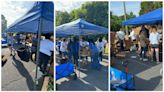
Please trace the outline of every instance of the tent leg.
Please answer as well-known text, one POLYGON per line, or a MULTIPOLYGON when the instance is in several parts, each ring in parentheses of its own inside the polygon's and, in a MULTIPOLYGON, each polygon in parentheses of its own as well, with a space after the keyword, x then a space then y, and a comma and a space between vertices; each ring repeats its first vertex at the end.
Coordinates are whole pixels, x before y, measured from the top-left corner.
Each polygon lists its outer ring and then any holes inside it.
POLYGON ((38 35, 37 39, 38 37, 37 43, 37 47, 36 60, 36 66, 35 79, 35 83, 34 87, 35 91, 38 85, 38 75, 37 77, 38 73, 38 68, 39 60, 39 56, 40 42, 41 36, 41 32, 42 28, 41 30, 42 22, 41 18, 40 18, 39 22, 38 31, 37 37, 38 35))
POLYGON ((78 65, 79 75, 79 79, 80 77, 80 64, 81 62, 80 57, 81 59, 80 54, 80 39, 81 29, 79 29, 79 34, 80 32, 79 37, 79 53, 78 57, 79 55, 78 65))

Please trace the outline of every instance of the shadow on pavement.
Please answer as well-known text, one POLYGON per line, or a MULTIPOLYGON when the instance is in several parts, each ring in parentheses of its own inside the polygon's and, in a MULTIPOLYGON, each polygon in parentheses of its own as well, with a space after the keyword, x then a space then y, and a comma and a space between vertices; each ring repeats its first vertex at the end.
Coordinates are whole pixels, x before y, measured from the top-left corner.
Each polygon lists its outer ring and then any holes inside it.
POLYGON ((14 56, 13 58, 14 63, 15 61, 15 65, 13 62, 13 64, 17 69, 22 76, 26 79, 26 82, 28 86, 29 90, 34 90, 34 83, 33 79, 27 70, 21 62, 22 61, 17 60, 14 56))
POLYGON ((61 84, 58 84, 57 87, 58 91, 90 91, 90 90, 94 91, 97 89, 90 84, 85 83, 78 78, 76 80, 72 80, 66 81, 61 82, 61 84), (69 88, 68 86, 69 84, 69 88))
POLYGON ((128 73, 130 73, 134 75, 135 77, 135 84, 136 90, 144 90, 149 91, 156 90, 157 87, 159 87, 159 90, 162 90, 160 86, 161 85, 162 87, 162 84, 159 83, 162 82, 162 79, 160 75, 159 76, 160 70, 162 67, 162 65, 158 64, 155 63, 157 62, 153 62, 149 60, 145 62, 146 61, 143 61, 139 60, 139 57, 133 58, 130 57, 133 56, 137 56, 137 54, 135 53, 130 53, 125 57, 127 58, 119 59, 121 58, 112 57, 113 62, 114 60, 114 65, 113 63, 112 67, 118 69, 122 71, 125 71, 125 67, 123 67, 122 62, 123 61, 128 61, 128 73))
MULTIPOLYGON (((157 76, 157 77, 152 78, 148 80, 145 80, 141 78, 137 77, 135 77, 135 85, 139 85, 137 86, 136 87, 137 90, 140 90, 145 91, 143 90, 147 91, 151 91, 155 89, 160 83, 162 77, 161 76, 157 76), (137 81, 137 82, 136 83, 136 81, 137 81)), ((161 90, 155 90, 158 91, 163 91, 161 90)), ((161 86, 162 86, 162 85, 161 84, 161 86)))
POLYGON ((107 73, 108 69, 108 68, 104 66, 103 65, 101 70, 97 70, 90 67, 92 66, 89 65, 84 67, 89 71, 80 71, 83 73, 87 74, 87 76, 83 78, 82 79, 86 81, 92 85, 93 86, 101 90, 105 91, 106 90, 107 92, 108 88, 108 71, 107 73))
POLYGON ((59 83, 57 86, 58 90, 62 91, 66 90, 71 91, 92 91, 101 90, 105 91, 106 90, 107 92, 108 88, 108 68, 104 66, 103 66, 101 70, 98 70, 91 68, 91 66, 92 65, 88 64, 86 65, 80 68, 83 68, 80 71, 80 79, 79 76, 79 72, 76 72, 78 76, 77 80, 68 79, 68 80, 66 79, 65 81, 64 79, 58 80, 62 82, 58 82, 58 81, 57 79, 57 83, 59 83))

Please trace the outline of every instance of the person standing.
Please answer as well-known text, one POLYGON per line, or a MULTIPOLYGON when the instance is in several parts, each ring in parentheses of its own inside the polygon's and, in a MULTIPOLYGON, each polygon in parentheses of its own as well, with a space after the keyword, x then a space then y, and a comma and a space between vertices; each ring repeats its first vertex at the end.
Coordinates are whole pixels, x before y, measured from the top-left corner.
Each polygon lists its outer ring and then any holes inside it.
MULTIPOLYGON (((32 41, 31 54, 31 60, 34 61, 33 59, 33 55, 34 53, 36 57, 36 55, 37 45, 37 38, 35 34, 33 34, 32 37, 32 41)), ((36 59, 35 57, 35 62, 36 60, 36 59)))
POLYGON ((78 41, 78 38, 74 37, 72 45, 73 50, 72 48, 73 59, 73 63, 77 66, 75 67, 78 67, 78 63, 79 53, 79 49, 80 45, 78 41))
POLYGON ((147 50, 146 46, 147 48, 146 41, 147 43, 146 32, 144 31, 140 31, 139 36, 139 41, 141 49, 140 54, 140 60, 147 61, 148 59, 146 57, 146 48, 147 50))
POLYGON ((91 55, 91 64, 92 68, 99 70, 101 69, 101 65, 99 61, 99 51, 97 47, 96 46, 96 45, 93 40, 90 40, 89 43, 89 47, 91 55))
POLYGON ((99 60, 102 61, 104 49, 105 45, 102 39, 103 38, 99 38, 99 41, 97 43, 97 47, 99 51, 99 60))
POLYGON ((72 62, 73 52, 73 48, 74 50, 73 45, 73 39, 71 37, 68 43, 68 56, 70 61, 72 62))
POLYGON ((154 49, 155 51, 156 56, 155 54, 156 57, 156 62, 159 63, 159 46, 160 36, 158 32, 157 33, 157 28, 154 26, 152 26, 149 38, 151 49, 151 54, 152 62, 154 60, 153 55, 154 57, 154 49))
POLYGON ((21 43, 21 39, 20 34, 16 34, 16 37, 15 37, 18 45, 19 44, 21 43))
POLYGON ((51 35, 49 34, 45 34, 45 39, 41 40, 40 43, 40 48, 39 52, 40 50, 39 57, 39 64, 38 64, 40 68, 40 69, 44 74, 46 71, 46 69, 49 62, 51 56, 54 50, 54 44, 51 40, 51 35))
POLYGON ((62 40, 60 47, 60 50, 62 54, 62 58, 63 56, 65 58, 67 54, 67 42, 65 38, 63 38, 63 42, 62 40))
POLYGON ((58 53, 59 51, 59 55, 61 58, 62 54, 60 50, 62 39, 60 37, 56 42, 58 53))
POLYGON ((81 38, 80 41, 80 51, 82 52, 81 55, 82 57, 80 58, 85 58, 86 60, 87 62, 88 60, 88 55, 87 57, 88 53, 88 47, 89 43, 84 39, 86 38, 81 38))
POLYGON ((134 32, 134 28, 133 26, 129 36, 132 42, 133 42, 133 46, 131 47, 131 51, 134 49, 136 49, 136 44, 135 43, 136 39, 135 30, 134 32))
POLYGON ((117 35, 119 39, 121 51, 125 50, 124 49, 124 44, 125 34, 123 30, 124 29, 119 29, 121 30, 117 32, 117 35))
MULTIPOLYGON (((10 52, 10 56, 12 56, 13 48, 12 50, 14 42, 13 34, 11 33, 10 32, 7 36, 8 47, 9 47, 11 54, 10 52)), ((15 54, 15 53, 14 52, 14 54, 15 54)))

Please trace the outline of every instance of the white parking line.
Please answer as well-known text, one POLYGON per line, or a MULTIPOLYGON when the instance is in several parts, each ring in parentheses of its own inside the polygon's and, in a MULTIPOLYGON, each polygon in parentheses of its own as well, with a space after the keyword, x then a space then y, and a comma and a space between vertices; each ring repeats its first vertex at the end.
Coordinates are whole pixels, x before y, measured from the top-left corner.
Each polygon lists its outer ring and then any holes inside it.
POLYGON ((135 62, 139 64, 150 68, 151 66, 148 65, 140 62, 134 61, 130 61, 129 59, 129 62, 135 62))

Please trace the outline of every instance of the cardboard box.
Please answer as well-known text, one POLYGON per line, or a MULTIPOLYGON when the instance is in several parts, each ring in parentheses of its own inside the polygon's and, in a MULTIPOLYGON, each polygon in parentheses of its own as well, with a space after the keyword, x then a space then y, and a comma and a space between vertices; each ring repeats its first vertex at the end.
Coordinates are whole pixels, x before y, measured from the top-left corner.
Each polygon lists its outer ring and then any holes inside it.
POLYGON ((80 51, 81 56, 90 56, 90 52, 89 48, 85 47, 81 47, 81 53, 80 51))
POLYGON ((119 58, 125 58, 126 57, 126 53, 124 52, 120 52, 116 54, 116 57, 119 58))

